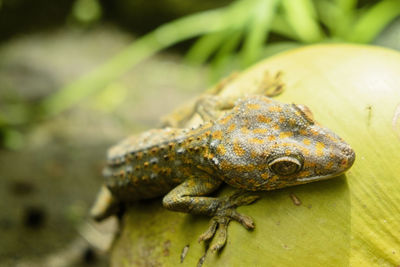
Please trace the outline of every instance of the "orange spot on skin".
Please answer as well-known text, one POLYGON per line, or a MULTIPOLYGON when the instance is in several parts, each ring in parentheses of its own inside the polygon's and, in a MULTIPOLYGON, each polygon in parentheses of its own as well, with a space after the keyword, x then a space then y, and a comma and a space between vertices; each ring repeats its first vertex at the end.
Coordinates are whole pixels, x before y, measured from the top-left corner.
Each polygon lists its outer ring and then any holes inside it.
POLYGON ((252 132, 256 134, 263 134, 268 132, 268 130, 263 128, 256 128, 258 129, 253 129, 252 132))
POLYGON ((265 123, 269 123, 273 120, 271 118, 264 115, 258 115, 257 120, 259 122, 265 123))
POLYGON ((220 140, 222 139, 222 131, 219 130, 214 132, 213 131, 212 136, 214 138, 220 140))
POLYGON ((237 140, 235 140, 233 146, 233 150, 235 154, 235 155, 239 156, 243 156, 245 154, 245 150, 239 145, 237 140))
POLYGON ((264 170, 268 169, 268 164, 258 164, 260 165, 256 165, 255 168, 260 171, 266 171, 264 170))
POLYGON ((316 152, 317 155, 319 156, 323 156, 324 154, 324 152, 325 144, 324 144, 321 142, 317 142, 315 146, 316 152))
POLYGON ((221 125, 222 124, 226 124, 227 123, 232 119, 233 115, 229 115, 225 117, 220 120, 221 125))
POLYGON ((299 178, 303 178, 308 177, 312 174, 311 173, 310 171, 303 171, 299 172, 296 176, 299 178))
POLYGON ((332 168, 334 164, 333 162, 328 162, 328 164, 324 167, 328 170, 332 169, 332 168))
POLYGON ((299 131, 300 135, 305 136, 309 135, 309 132, 308 131, 304 129, 300 129, 299 131))
POLYGON ((329 135, 326 135, 330 140, 336 143, 338 142, 338 139, 328 134, 329 135))
POLYGON ((268 138, 269 141, 273 141, 277 138, 275 136, 271 135, 269 135, 268 138))
POLYGON ((242 166, 238 166, 234 167, 235 171, 240 172, 250 172, 254 170, 255 168, 256 167, 252 164, 247 164, 249 165, 242 166))
POLYGON ((228 128, 227 130, 228 132, 232 132, 236 127, 236 125, 235 124, 231 124, 228 128))
POLYGON ((143 156, 143 153, 141 152, 137 152, 139 153, 136 153, 135 157, 137 160, 141 160, 143 156))
POLYGON ((225 145, 219 144, 217 148, 217 153, 221 155, 225 155, 226 151, 226 148, 223 146, 225 145))
POLYGON ((279 138, 281 139, 291 137, 293 136, 293 133, 291 132, 282 132, 279 134, 279 138))
POLYGON ((310 155, 310 150, 305 148, 300 148, 303 154, 303 155, 308 156, 310 155))
POLYGON ((252 110, 256 110, 260 108, 260 105, 258 104, 247 104, 247 108, 252 110))
POLYGON ((274 175, 270 178, 270 182, 276 182, 279 178, 279 176, 278 175, 274 175))
POLYGON ((291 155, 291 150, 286 150, 285 153, 287 156, 291 155))
POLYGON ((268 109, 269 111, 274 112, 281 112, 282 110, 283 109, 279 106, 275 105, 276 106, 270 106, 268 109))
POLYGON ((303 138, 303 143, 306 145, 310 145, 311 144, 311 140, 306 138, 304 140, 303 138))
POLYGON ((316 163, 314 162, 306 162, 305 164, 304 162, 304 167, 308 168, 312 168, 316 167, 316 163))
POLYGON ((310 129, 310 131, 314 136, 319 135, 319 132, 313 129, 310 129))
POLYGON ((272 126, 272 128, 278 131, 280 130, 280 126, 277 124, 276 124, 272 126))
POLYGON ((225 160, 224 160, 220 162, 220 167, 221 169, 226 171, 227 170, 231 170, 232 168, 231 164, 229 163, 225 160))
POLYGON ((264 142, 264 140, 263 139, 255 138, 250 138, 249 141, 250 143, 257 144, 263 144, 264 142))
POLYGON ((252 150, 251 153, 250 157, 251 155, 251 158, 257 158, 258 154, 256 151, 252 150))
POLYGON ((286 120, 284 116, 280 116, 279 119, 280 124, 281 123, 285 122, 285 120, 286 120))
POLYGON ((269 178, 269 174, 267 173, 263 173, 262 172, 261 177, 266 180, 267 179, 269 178))
POLYGON ((248 134, 249 133, 249 129, 245 127, 243 127, 239 130, 244 134, 248 134))

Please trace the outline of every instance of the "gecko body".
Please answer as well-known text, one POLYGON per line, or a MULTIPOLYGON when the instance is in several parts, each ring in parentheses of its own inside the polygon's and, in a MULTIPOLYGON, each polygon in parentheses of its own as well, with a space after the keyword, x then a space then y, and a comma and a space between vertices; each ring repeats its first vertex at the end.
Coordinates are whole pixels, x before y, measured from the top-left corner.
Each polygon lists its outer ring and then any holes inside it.
POLYGON ((163 206, 168 209, 188 213, 212 216, 210 226, 205 233, 200 236, 200 240, 210 240, 217 231, 221 231, 211 249, 220 250, 226 242, 226 228, 231 220, 236 220, 248 229, 255 228, 251 218, 236 211, 236 207, 254 202, 258 197, 252 194, 237 193, 231 196, 219 198, 208 196, 224 182, 244 192, 272 190, 331 178, 342 174, 352 166, 356 154, 345 141, 332 131, 315 122, 310 110, 306 106, 278 102, 263 96, 249 96, 237 102, 232 110, 222 117, 191 130, 185 129, 169 128, 153 130, 126 139, 109 150, 107 166, 104 171, 105 184, 92 211, 93 218, 100 220, 114 214, 122 203, 127 203, 140 199, 145 199, 163 196, 163 206))

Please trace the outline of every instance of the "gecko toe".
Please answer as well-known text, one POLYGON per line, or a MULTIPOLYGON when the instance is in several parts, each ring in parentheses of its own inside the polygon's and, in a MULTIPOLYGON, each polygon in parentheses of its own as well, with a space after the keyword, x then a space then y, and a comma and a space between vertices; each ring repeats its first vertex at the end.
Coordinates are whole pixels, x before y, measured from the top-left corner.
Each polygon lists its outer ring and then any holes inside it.
POLYGON ((210 224, 207 230, 202 234, 200 236, 198 240, 198 242, 200 242, 208 240, 212 238, 215 234, 218 224, 217 219, 216 221, 213 217, 210 221, 210 224))
POLYGON ((224 223, 220 223, 219 225, 213 241, 213 243, 210 248, 212 252, 216 252, 220 250, 225 246, 227 238, 227 228, 229 223, 229 219, 228 221, 224 223))
POLYGON ((241 214, 237 212, 234 212, 231 216, 232 219, 237 221, 244 226, 248 230, 256 228, 254 222, 251 217, 241 214))

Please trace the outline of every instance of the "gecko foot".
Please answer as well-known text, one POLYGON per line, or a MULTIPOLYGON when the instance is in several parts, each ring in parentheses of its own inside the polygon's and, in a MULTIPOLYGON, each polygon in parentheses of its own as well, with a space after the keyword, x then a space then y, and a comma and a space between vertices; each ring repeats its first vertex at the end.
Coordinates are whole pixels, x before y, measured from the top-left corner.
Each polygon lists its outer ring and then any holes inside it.
POLYGON ((212 246, 210 247, 211 251, 215 252, 221 250, 224 246, 226 242, 227 238, 227 229, 230 222, 232 220, 238 221, 240 223, 247 229, 253 229, 255 226, 253 220, 248 216, 241 214, 236 211, 236 207, 244 205, 249 205, 261 197, 257 195, 253 195, 246 193, 240 192, 232 195, 222 200, 220 206, 217 210, 215 215, 211 218, 209 227, 198 239, 199 242, 209 240, 215 237, 212 246))

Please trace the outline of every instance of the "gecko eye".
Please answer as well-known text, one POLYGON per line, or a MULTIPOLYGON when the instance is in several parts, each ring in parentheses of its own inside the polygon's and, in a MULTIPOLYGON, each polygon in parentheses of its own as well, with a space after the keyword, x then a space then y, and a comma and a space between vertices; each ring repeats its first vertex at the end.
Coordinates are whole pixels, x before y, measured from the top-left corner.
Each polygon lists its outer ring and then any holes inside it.
POLYGON ((284 176, 293 174, 297 172, 302 168, 302 164, 300 160, 296 158, 284 156, 285 157, 280 157, 273 160, 268 164, 271 170, 275 173, 280 175, 284 175, 284 176))

